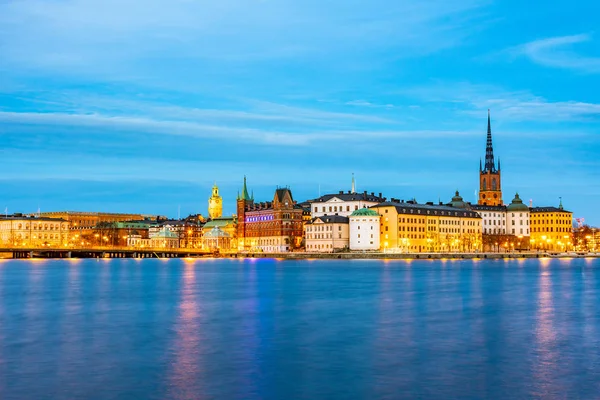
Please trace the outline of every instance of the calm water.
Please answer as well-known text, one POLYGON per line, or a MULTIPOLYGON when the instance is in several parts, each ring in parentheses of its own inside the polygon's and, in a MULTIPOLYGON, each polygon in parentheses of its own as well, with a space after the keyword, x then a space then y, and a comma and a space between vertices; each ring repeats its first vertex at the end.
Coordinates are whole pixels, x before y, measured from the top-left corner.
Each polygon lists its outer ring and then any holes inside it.
POLYGON ((149 260, 0 261, 0 399, 161 398, 239 399, 468 398, 537 398, 600 399, 600 260, 481 261, 395 261, 149 260))

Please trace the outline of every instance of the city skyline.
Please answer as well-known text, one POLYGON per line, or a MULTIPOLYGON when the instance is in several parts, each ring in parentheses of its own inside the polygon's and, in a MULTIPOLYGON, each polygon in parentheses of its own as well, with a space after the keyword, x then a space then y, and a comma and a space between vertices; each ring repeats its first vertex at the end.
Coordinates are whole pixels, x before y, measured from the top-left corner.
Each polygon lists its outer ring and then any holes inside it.
POLYGON ((495 155, 502 160, 504 203, 518 192, 528 205, 557 206, 562 196, 564 206, 593 225, 599 225, 600 173, 598 130, 600 95, 593 89, 600 84, 600 39, 594 31, 598 5, 586 1, 587 13, 565 2, 529 11, 514 2, 449 1, 427 4, 411 0, 394 6, 378 0, 362 7, 346 7, 343 2, 305 4, 227 1, 218 6, 207 2, 171 2, 152 0, 146 13, 132 2, 107 1, 93 6, 80 1, 42 4, 31 1, 0 3, 0 136, 3 140, 2 204, 10 213, 61 210, 124 212, 181 216, 200 212, 207 216, 207 201, 215 179, 223 198, 223 214, 235 213, 235 198, 245 174, 257 200, 270 199, 275 186, 290 186, 297 201, 350 189, 351 173, 355 173, 358 191, 381 192, 387 197, 448 202, 457 188, 466 201, 477 202, 479 158, 484 158, 487 108, 491 109, 495 155))

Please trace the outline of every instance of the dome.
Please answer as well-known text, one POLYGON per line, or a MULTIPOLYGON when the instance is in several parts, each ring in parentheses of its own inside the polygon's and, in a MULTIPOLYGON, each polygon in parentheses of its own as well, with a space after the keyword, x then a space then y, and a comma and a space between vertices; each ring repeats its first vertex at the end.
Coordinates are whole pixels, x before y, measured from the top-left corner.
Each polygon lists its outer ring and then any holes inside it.
POLYGON ((356 210, 350 215, 353 216, 379 216, 379 214, 375 211, 371 209, 365 208, 361 208, 363 209, 356 210))
POLYGON ((454 197, 452 197, 451 206, 457 208, 466 208, 466 204, 463 199, 459 194, 459 191, 457 190, 454 197))
POLYGON ((524 211, 528 212, 529 208, 524 204, 517 193, 512 201, 508 206, 506 211, 524 211))

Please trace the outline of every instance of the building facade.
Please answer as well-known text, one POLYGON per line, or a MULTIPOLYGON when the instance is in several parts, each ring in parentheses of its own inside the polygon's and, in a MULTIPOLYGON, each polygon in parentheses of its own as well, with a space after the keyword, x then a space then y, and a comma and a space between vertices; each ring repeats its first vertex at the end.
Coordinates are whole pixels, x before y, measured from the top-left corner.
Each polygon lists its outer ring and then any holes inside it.
POLYGON ((238 219, 237 231, 238 249, 242 251, 286 252, 301 248, 303 239, 303 209, 293 199, 291 190, 287 188, 277 188, 272 201, 268 202, 255 203, 253 198, 248 195, 246 180, 244 176, 244 186, 242 192, 237 201, 238 219))
POLYGON ((209 218, 213 219, 222 217, 222 198, 219 194, 219 189, 215 182, 212 189, 212 194, 208 201, 208 210, 209 218))
POLYGON ((534 207, 530 208, 531 222, 531 248, 535 250, 562 251, 568 251, 572 249, 573 245, 573 217, 571 212, 564 209, 561 201, 558 207, 534 207))
POLYGON ((341 191, 336 194, 328 194, 307 202, 310 204, 311 214, 312 218, 323 216, 339 215, 340 216, 349 217, 353 212, 363 208, 367 208, 385 201, 380 192, 378 196, 371 192, 370 194, 365 191, 361 193, 356 193, 351 191, 345 192, 341 191))
POLYGON ((305 250, 308 252, 327 252, 329 253, 337 251, 344 250, 349 248, 349 221, 348 217, 332 215, 328 216, 315 217, 304 225, 305 233, 305 250))
POLYGON ((70 236, 69 222, 61 218, 33 217, 14 215, 16 216, 0 217, 0 242, 2 246, 13 247, 63 247, 71 245, 70 236))
POLYGON ((234 217, 220 217, 208 221, 202 228, 202 248, 206 250, 227 252, 237 250, 237 219, 234 217))
POLYGON ((349 248, 353 251, 376 251, 380 249, 380 216, 375 210, 367 208, 362 208, 355 211, 349 216, 349 248))
POLYGON ((100 223, 105 222, 109 223, 112 222, 137 221, 147 219, 155 219, 158 217, 152 216, 147 216, 140 214, 127 214, 113 213, 91 212, 62 211, 60 212, 47 212, 39 213, 40 217, 56 218, 63 219, 69 222, 71 229, 88 228, 92 228, 100 223))
POLYGON ((388 250, 404 252, 456 252, 460 251, 469 252, 481 250, 482 231, 481 218, 478 213, 467 209, 461 209, 445 205, 434 205, 433 203, 419 204, 415 202, 404 202, 396 201, 386 202, 373 207, 381 216, 381 247, 384 251, 388 250))
POLYGON ((490 114, 488 109, 488 120, 487 137, 485 161, 485 165, 483 167, 480 159, 480 184, 478 205, 503 206, 502 196, 500 162, 498 159, 497 167, 494 159, 490 114))

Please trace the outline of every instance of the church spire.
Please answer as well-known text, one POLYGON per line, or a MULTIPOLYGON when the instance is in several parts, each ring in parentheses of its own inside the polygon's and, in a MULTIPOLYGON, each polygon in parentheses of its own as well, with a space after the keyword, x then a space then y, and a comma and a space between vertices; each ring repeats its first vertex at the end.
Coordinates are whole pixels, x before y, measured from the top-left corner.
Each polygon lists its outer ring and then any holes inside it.
POLYGON ((490 111, 488 108, 488 118, 487 139, 486 148, 485 167, 485 171, 496 172, 494 160, 492 139, 490 111))
POLYGON ((354 173, 352 173, 352 180, 351 189, 351 193, 356 193, 356 187, 355 182, 354 173))
POLYGON ((243 186, 242 195, 241 199, 244 200, 250 200, 250 196, 249 196, 247 187, 246 176, 244 176, 244 182, 243 186))

